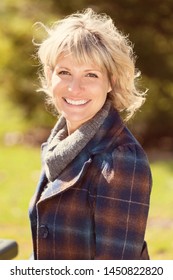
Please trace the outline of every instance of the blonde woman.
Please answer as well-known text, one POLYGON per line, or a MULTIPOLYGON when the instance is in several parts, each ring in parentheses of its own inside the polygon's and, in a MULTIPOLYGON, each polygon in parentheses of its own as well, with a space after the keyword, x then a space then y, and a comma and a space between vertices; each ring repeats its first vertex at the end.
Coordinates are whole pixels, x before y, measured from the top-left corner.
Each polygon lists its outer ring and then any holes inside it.
POLYGON ((104 14, 97 14, 91 8, 87 10, 73 14, 55 23, 51 28, 45 27, 48 35, 38 47, 38 55, 42 68, 41 78, 42 84, 41 88, 55 107, 58 113, 59 118, 48 139, 42 146, 42 160, 43 168, 37 189, 30 205, 30 217, 32 233, 34 259, 69 259, 73 260, 86 259, 105 259, 109 260, 124 259, 149 259, 147 247, 144 239, 148 214, 151 188, 151 174, 149 164, 145 153, 140 145, 125 125, 125 121, 129 119, 143 103, 145 99, 145 94, 138 91, 136 81, 138 74, 135 69, 135 64, 132 46, 126 37, 118 31, 110 17, 104 14))

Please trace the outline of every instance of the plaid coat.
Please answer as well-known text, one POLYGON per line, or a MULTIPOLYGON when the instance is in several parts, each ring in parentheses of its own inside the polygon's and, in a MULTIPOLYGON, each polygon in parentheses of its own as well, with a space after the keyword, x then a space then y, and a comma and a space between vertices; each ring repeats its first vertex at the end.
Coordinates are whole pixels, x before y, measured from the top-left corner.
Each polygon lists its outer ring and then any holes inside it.
POLYGON ((112 108, 110 113, 97 133, 77 156, 61 173, 53 182, 52 185, 44 195, 39 199, 42 192, 48 181, 43 169, 36 192, 31 201, 29 210, 32 233, 34 257, 36 259, 103 259, 114 260, 119 259, 148 259, 147 247, 144 238, 148 213, 151 187, 151 175, 148 160, 143 150, 140 145, 121 120, 117 112, 112 108))

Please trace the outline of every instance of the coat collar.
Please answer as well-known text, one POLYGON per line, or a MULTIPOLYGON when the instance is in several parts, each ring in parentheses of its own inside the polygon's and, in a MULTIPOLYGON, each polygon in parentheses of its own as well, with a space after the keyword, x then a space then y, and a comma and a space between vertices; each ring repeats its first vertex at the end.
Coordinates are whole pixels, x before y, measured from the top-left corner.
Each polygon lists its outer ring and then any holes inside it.
POLYGON ((109 149, 110 146, 113 150, 113 146, 114 147, 117 145, 118 139, 119 136, 123 129, 124 129, 125 125, 120 116, 113 106, 111 106, 108 116, 105 119, 97 134, 91 140, 88 145, 88 149, 91 154, 98 154, 109 149))

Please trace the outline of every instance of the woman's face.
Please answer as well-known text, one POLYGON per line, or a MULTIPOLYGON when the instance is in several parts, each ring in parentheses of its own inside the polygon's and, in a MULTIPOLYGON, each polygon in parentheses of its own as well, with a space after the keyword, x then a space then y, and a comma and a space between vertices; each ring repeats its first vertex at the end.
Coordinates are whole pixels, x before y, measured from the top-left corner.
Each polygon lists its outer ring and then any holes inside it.
POLYGON ((84 123, 90 119, 101 109, 105 102, 107 97, 107 94, 111 89, 106 70, 102 70, 93 63, 83 64, 78 64, 71 54, 62 56, 57 60, 57 63, 52 74, 48 75, 54 102, 57 109, 60 114, 64 116, 67 122, 67 126, 69 134, 73 132, 78 128, 84 123))

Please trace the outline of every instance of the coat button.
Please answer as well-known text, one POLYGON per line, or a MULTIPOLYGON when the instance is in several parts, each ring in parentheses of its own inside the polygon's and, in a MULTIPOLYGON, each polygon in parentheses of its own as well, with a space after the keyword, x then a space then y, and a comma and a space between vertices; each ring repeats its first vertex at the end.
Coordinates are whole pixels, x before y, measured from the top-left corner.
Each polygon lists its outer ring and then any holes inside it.
POLYGON ((49 231, 47 227, 48 226, 42 225, 41 225, 39 229, 40 235, 40 237, 44 238, 48 238, 47 237, 49 233, 49 231))

